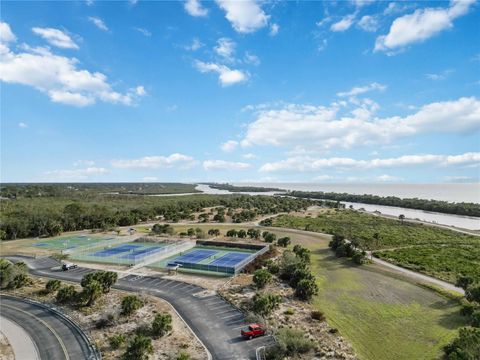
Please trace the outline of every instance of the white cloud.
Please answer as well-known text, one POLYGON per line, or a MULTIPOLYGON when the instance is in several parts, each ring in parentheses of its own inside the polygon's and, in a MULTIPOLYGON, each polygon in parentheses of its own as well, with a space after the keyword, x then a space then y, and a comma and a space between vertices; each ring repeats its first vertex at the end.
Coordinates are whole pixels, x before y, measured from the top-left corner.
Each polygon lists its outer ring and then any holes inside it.
POLYGON ((375 1, 373 0, 352 0, 356 7, 361 7, 372 4, 375 1))
POLYGON ((355 87, 350 90, 345 92, 341 92, 337 93, 337 96, 342 97, 350 97, 360 95, 365 93, 368 92, 376 90, 380 91, 384 91, 386 88, 386 86, 375 82, 373 83, 359 87, 355 87))
POLYGON ((104 168, 94 167, 83 168, 85 169, 63 170, 55 170, 46 172, 47 177, 53 181, 64 181, 85 180, 96 175, 102 175, 108 173, 108 170, 104 168))
POLYGON ((451 0, 448 8, 430 8, 418 9, 411 14, 404 15, 394 20, 387 35, 379 36, 376 40, 374 51, 385 51, 391 53, 396 50, 399 50, 411 44, 422 42, 436 35, 445 30, 453 27, 453 20, 466 14, 475 0, 451 0))
POLYGON ((134 168, 145 169, 170 168, 176 166, 183 168, 189 168, 195 165, 195 161, 193 157, 177 153, 175 153, 168 156, 146 156, 141 158, 135 159, 120 159, 112 160, 111 165, 116 168, 134 168))
POLYGON ((72 49, 79 49, 78 45, 71 39, 69 35, 66 34, 60 30, 53 28, 45 28, 33 27, 32 31, 46 40, 50 44, 57 47, 61 48, 72 49))
POLYGON ((272 36, 276 36, 278 34, 280 27, 278 24, 274 23, 270 25, 270 30, 269 35, 272 36))
POLYGON ((85 1, 87 6, 93 6, 94 4, 94 0, 87 0, 85 1))
POLYGON ((248 169, 251 165, 247 163, 239 162, 232 162, 221 160, 207 160, 203 162, 203 166, 205 170, 243 170, 248 169))
POLYGON ((347 30, 352 26, 355 19, 355 14, 351 14, 344 17, 339 21, 331 25, 330 30, 334 32, 342 32, 347 30))
POLYGON ((247 81, 249 77, 248 73, 241 70, 231 69, 224 65, 213 63, 207 63, 197 60, 194 64, 197 70, 203 73, 214 72, 219 75, 219 81, 222 86, 228 86, 240 83, 247 81))
POLYGON ((199 0, 188 0, 184 3, 184 7, 187 12, 192 16, 197 17, 204 17, 208 15, 208 10, 204 8, 201 4, 199 0))
POLYGON ((314 178, 315 181, 321 181, 319 182, 328 181, 334 179, 332 176, 328 175, 319 175, 314 178))
POLYGON ((425 74, 426 78, 432 80, 437 81, 441 80, 445 80, 450 74, 454 72, 454 71, 450 69, 434 74, 436 73, 433 73, 425 74))
POLYGON ((109 30, 105 23, 101 18, 95 17, 88 17, 88 20, 98 28, 104 31, 108 31, 109 30))
POLYGON ((28 124, 24 123, 25 122, 21 122, 17 125, 21 128, 28 128, 28 124))
POLYGON ((334 103, 329 106, 321 106, 292 104, 282 105, 278 108, 264 108, 256 112, 256 119, 246 126, 246 133, 241 143, 244 147, 255 145, 268 145, 315 150, 323 150, 335 148, 347 148, 377 144, 387 144, 396 138, 407 137, 422 133, 463 133, 480 129, 480 101, 473 97, 450 101, 438 102, 428 104, 421 107, 413 114, 403 117, 397 116, 382 118, 372 116, 378 106, 367 99, 361 100, 354 110, 343 116, 338 113, 347 110, 341 103, 334 103))
POLYGON ((446 182, 453 183, 474 183, 479 181, 479 180, 478 176, 477 178, 465 176, 446 176, 442 179, 446 182))
POLYGON ((143 35, 147 37, 150 37, 152 35, 150 31, 144 28, 134 27, 134 29, 143 35))
POLYGON ((358 21, 357 26, 361 29, 368 32, 373 32, 377 31, 379 27, 379 23, 377 18, 374 16, 369 15, 365 15, 358 21))
POLYGON ((377 176, 375 179, 376 181, 383 182, 399 182, 404 180, 403 178, 390 175, 386 174, 382 174, 384 175, 377 176))
POLYGON ((222 151, 226 152, 230 152, 234 151, 239 144, 238 141, 233 140, 229 140, 221 145, 221 147, 222 151))
POLYGON ((260 65, 261 62, 258 56, 255 55, 250 53, 248 51, 245 53, 245 57, 244 61, 245 63, 257 66, 260 65))
POLYGON ((185 46, 185 49, 189 51, 195 51, 199 49, 205 45, 197 38, 193 38, 191 44, 185 46))
POLYGON ((269 18, 257 3, 256 1, 252 0, 234 1, 236 0, 216 0, 219 7, 226 12, 226 17, 236 31, 242 33, 252 33, 267 25, 269 18))
POLYGON ((214 47, 214 51, 220 56, 226 60, 231 62, 233 59, 233 54, 235 53, 235 49, 236 45, 231 39, 227 38, 224 37, 217 40, 217 46, 214 47))
POLYGON ((54 54, 48 48, 32 48, 27 45, 23 45, 23 51, 15 53, 4 45, 0 59, 0 80, 9 83, 16 83, 31 86, 38 90, 47 94, 53 102, 55 102, 77 106, 85 106, 93 104, 98 100, 105 102, 132 105, 137 98, 145 94, 144 88, 140 86, 122 94, 113 90, 104 74, 97 72, 92 72, 82 69, 78 69, 79 61, 74 58, 70 58, 54 54))
POLYGON ((78 160, 73 163, 73 164, 75 167, 80 166, 93 167, 95 164, 95 162, 91 160, 78 160))
POLYGON ((10 27, 9 24, 8 24, 4 22, 0 22, 0 43, 5 43, 12 42, 16 41, 16 37, 13 32, 12 32, 10 27))
POLYGON ((242 157, 246 159, 255 159, 257 156, 255 154, 251 153, 245 153, 247 154, 243 154, 242 157))
MULTIPOLYGON (((316 171, 328 168, 343 169, 348 170, 355 169, 359 170, 364 169, 389 168, 396 167, 407 167, 423 165, 444 166, 477 165, 480 163, 480 153, 467 153, 459 155, 434 155, 430 154, 410 155, 406 155, 394 158, 361 160, 344 157, 321 158, 305 157, 292 157, 284 160, 264 164, 260 169, 261 172, 294 171, 298 171, 302 172, 309 171, 316 171)), ((386 180, 387 176, 383 175, 386 180)))

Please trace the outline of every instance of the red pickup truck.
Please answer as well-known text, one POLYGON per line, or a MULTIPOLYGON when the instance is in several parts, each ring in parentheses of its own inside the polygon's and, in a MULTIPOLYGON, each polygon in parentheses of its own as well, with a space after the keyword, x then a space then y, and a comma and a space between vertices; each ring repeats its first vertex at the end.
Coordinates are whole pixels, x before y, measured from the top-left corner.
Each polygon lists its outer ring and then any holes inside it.
POLYGON ((242 329, 241 332, 241 336, 246 339, 251 339, 258 336, 262 336, 266 334, 266 330, 264 326, 259 324, 251 324, 247 327, 242 329))

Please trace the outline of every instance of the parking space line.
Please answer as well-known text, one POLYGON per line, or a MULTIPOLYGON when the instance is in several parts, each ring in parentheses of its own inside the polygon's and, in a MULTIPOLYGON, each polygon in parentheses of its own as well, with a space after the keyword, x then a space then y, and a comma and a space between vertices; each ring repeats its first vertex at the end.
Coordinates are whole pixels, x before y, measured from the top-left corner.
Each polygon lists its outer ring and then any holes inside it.
POLYGON ((181 285, 183 285, 183 283, 179 282, 178 283, 172 286, 171 289, 175 288, 181 285))
POLYGON ((244 327, 248 324, 244 323, 241 325, 239 325, 231 328, 232 330, 236 330, 244 327))
POLYGON ((237 312, 239 312, 237 309, 233 308, 231 309, 230 309, 216 313, 218 314, 216 315, 221 314, 222 314, 234 311, 237 312))
POLYGON ((148 280, 150 278, 146 277, 143 277, 142 279, 137 282, 140 283, 141 283, 148 280))
POLYGON ((240 314, 232 314, 234 315, 229 315, 219 318, 223 320, 231 318, 236 316, 240 316, 240 314))

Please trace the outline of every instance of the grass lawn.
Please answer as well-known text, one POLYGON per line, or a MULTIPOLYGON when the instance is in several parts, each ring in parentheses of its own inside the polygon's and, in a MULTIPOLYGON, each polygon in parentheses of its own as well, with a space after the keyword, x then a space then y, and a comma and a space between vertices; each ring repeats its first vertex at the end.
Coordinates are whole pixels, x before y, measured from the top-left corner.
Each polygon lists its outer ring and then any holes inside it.
POLYGON ((404 280, 376 265, 366 265, 359 267, 352 265, 351 261, 334 257, 328 246, 329 237, 318 234, 307 235, 291 233, 282 229, 277 235, 290 236, 294 243, 299 243, 312 249, 312 270, 318 278, 319 294, 313 299, 315 307, 324 312, 330 325, 337 328, 344 337, 352 344, 360 359, 369 360, 405 360, 438 359, 442 352, 442 347, 457 335, 457 329, 465 324, 463 317, 459 315, 459 306, 455 301, 445 298, 430 290, 404 280))

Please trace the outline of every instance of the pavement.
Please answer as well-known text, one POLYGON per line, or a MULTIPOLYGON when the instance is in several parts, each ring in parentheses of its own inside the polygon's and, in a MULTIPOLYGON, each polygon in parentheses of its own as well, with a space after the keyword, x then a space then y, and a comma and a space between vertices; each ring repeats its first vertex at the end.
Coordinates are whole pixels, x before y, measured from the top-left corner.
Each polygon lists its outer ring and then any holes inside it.
POLYGON ((12 349, 13 353, 15 359, 30 360, 39 360, 40 358, 37 348, 31 337, 29 335, 21 326, 14 322, 0 315, 0 330, 7 338, 12 349))
MULTIPOLYGON (((22 299, 6 295, 1 295, 1 316, 20 326, 34 344, 36 352, 30 353, 24 357, 19 355, 13 346, 17 359, 24 359, 61 360, 81 360, 96 359, 92 355, 90 343, 78 327, 58 314, 39 304, 22 299)), ((12 345, 14 339, 9 336, 7 337, 12 345)))
MULTIPOLYGON (((244 360, 256 358, 256 349, 272 342, 272 338, 268 336, 261 337, 246 341, 240 337, 240 329, 246 325, 244 314, 217 294, 205 291, 205 289, 195 285, 171 279, 167 276, 151 276, 129 275, 117 281, 114 288, 127 291, 146 293, 163 299, 169 302, 211 354, 211 358, 217 360, 244 360)), ((7 257, 14 261, 24 261, 30 267, 30 272, 34 275, 76 282, 80 282, 83 276, 97 270, 84 267, 79 267, 65 272, 58 269, 60 263, 51 258, 34 259, 23 257, 7 257)))

